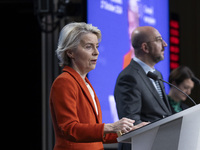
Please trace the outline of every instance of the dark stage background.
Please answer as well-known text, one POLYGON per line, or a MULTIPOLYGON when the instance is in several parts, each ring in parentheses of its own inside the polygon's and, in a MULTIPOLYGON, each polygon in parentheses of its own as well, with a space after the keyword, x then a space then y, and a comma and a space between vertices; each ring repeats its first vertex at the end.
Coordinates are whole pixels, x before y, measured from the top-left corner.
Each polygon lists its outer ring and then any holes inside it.
POLYGON ((8 66, 2 68, 8 68, 0 72, 4 74, 6 80, 5 81, 6 92, 3 92, 4 97, 6 97, 3 104, 1 105, 3 109, 2 114, 5 118, 6 131, 2 131, 6 133, 6 137, 7 144, 3 142, 2 143, 5 147, 5 149, 13 149, 36 150, 41 150, 41 35, 36 18, 33 12, 33 3, 30 1, 11 1, 7 0, 3 2, 0 0, 0 15, 1 21, 0 25, 1 33, 1 44, 0 48, 2 53, 1 55, 4 60, 0 61, 3 62, 1 66, 8 66))
MULTIPOLYGON (((41 31, 38 24, 37 18, 34 11, 34 4, 32 0, 6 0, 4 1, 0 1, 1 34, 1 52, 5 52, 7 55, 2 55, 5 60, 3 65, 7 68, 5 72, 2 72, 8 81, 5 86, 7 90, 6 97, 6 105, 2 104, 3 108, 5 106, 6 111, 3 115, 8 119, 9 129, 10 132, 8 136, 9 141, 17 141, 15 145, 11 143, 7 145, 9 150, 12 147, 29 150, 42 150, 42 118, 42 93, 42 69, 41 65, 42 61, 42 46, 41 42, 42 40, 41 31)), ((198 78, 200 78, 200 49, 199 45, 200 41, 199 34, 200 36, 200 0, 195 0, 185 1, 179 0, 170 0, 170 13, 176 13, 180 19, 180 32, 181 34, 180 38, 181 42, 180 45, 181 49, 180 58, 180 64, 189 66, 198 78)), ((192 92, 191 97, 198 103, 200 103, 200 86, 196 86, 192 92)), ((193 105, 189 102, 188 100, 188 105, 193 105)), ((51 42, 46 44, 52 44, 51 42)))

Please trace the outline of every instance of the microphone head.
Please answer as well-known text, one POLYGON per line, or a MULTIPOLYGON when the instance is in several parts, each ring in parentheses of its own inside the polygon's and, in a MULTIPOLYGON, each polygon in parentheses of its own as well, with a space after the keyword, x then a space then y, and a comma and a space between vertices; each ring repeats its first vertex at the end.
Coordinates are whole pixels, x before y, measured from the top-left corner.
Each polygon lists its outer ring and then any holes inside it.
POLYGON ((147 74, 148 77, 156 81, 157 80, 159 80, 158 76, 155 74, 149 71, 147 74))

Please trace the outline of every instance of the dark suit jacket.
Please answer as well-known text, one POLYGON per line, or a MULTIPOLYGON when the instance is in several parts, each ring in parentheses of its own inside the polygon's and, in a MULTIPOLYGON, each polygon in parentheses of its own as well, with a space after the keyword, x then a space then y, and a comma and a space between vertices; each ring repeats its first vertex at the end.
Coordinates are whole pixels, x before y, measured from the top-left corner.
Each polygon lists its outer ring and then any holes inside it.
MULTIPOLYGON (((123 116, 124 117, 130 118, 136 121, 135 124, 136 124, 140 123, 144 121, 148 122, 153 122, 157 120, 161 119, 172 114, 171 110, 164 87, 163 83, 159 81, 164 98, 164 100, 162 100, 159 96, 157 91, 151 81, 147 76, 145 72, 141 66, 136 62, 133 60, 131 60, 130 64, 120 73, 117 79, 115 87, 114 95, 119 118, 120 120, 123 116)), ((119 150, 128 150, 132 149, 130 144, 125 144, 119 143, 119 150)), ((161 73, 157 71, 157 73, 162 79, 161 73)))
MULTIPOLYGON (((116 137, 117 139, 117 134, 113 133, 107 134, 104 138, 104 125, 102 122, 102 115, 99 101, 94 91, 98 111, 98 115, 97 115, 93 101, 88 89, 85 84, 80 75, 76 71, 66 65, 63 70, 63 73, 58 76, 55 80, 53 84, 51 89, 50 100, 50 104, 52 119, 54 127, 55 135, 55 145, 54 150, 78 150, 76 149, 86 150, 90 149, 94 150, 98 150, 103 149, 103 142, 117 142, 116 137)), ((93 90, 92 86, 86 77, 86 80, 93 90)))
MULTIPOLYGON (((138 63, 133 60, 131 60, 131 62, 119 75, 117 79, 114 94, 119 118, 126 117, 130 118, 135 120, 137 124, 144 121, 148 121, 153 122, 167 116, 172 115, 171 110, 165 91, 164 86, 162 82, 160 82, 162 92, 164 97, 164 101, 159 97, 158 93, 155 88, 151 81, 147 76, 143 69, 138 63)), ((157 74, 162 78, 161 74, 157 70, 157 74)))

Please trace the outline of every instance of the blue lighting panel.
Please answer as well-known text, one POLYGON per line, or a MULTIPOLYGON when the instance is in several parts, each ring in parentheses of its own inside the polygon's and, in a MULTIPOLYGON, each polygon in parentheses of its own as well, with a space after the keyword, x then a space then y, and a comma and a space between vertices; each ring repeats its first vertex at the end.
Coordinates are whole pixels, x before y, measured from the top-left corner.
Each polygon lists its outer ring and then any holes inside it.
MULTIPOLYGON (((96 69, 92 70, 88 75, 89 79, 92 84, 99 99, 100 100, 104 123, 111 123, 117 120, 117 116, 115 107, 114 98, 114 88, 117 77, 119 73, 123 68, 126 64, 128 58, 134 57, 133 50, 130 43, 130 35, 133 30, 138 26, 152 26, 156 28, 161 34, 166 43, 169 43, 169 11, 168 0, 87 0, 87 22, 97 27, 101 30, 102 34, 102 40, 100 44, 99 51, 100 52, 97 64, 96 69)), ((170 72, 169 65, 169 45, 165 50, 165 59, 157 64, 155 67, 162 73, 164 80, 168 80, 169 72, 170 72)), ((165 85, 167 93, 169 90, 169 86, 165 85)))

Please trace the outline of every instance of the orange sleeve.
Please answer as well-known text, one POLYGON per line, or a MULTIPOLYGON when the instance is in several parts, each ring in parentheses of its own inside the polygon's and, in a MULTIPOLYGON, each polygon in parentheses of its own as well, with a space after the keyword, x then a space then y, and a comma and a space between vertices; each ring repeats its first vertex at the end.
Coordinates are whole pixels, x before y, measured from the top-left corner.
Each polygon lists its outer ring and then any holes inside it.
POLYGON ((106 136, 104 138, 103 142, 106 143, 117 143, 117 139, 118 137, 117 133, 108 133, 110 134, 106 134, 106 136))

